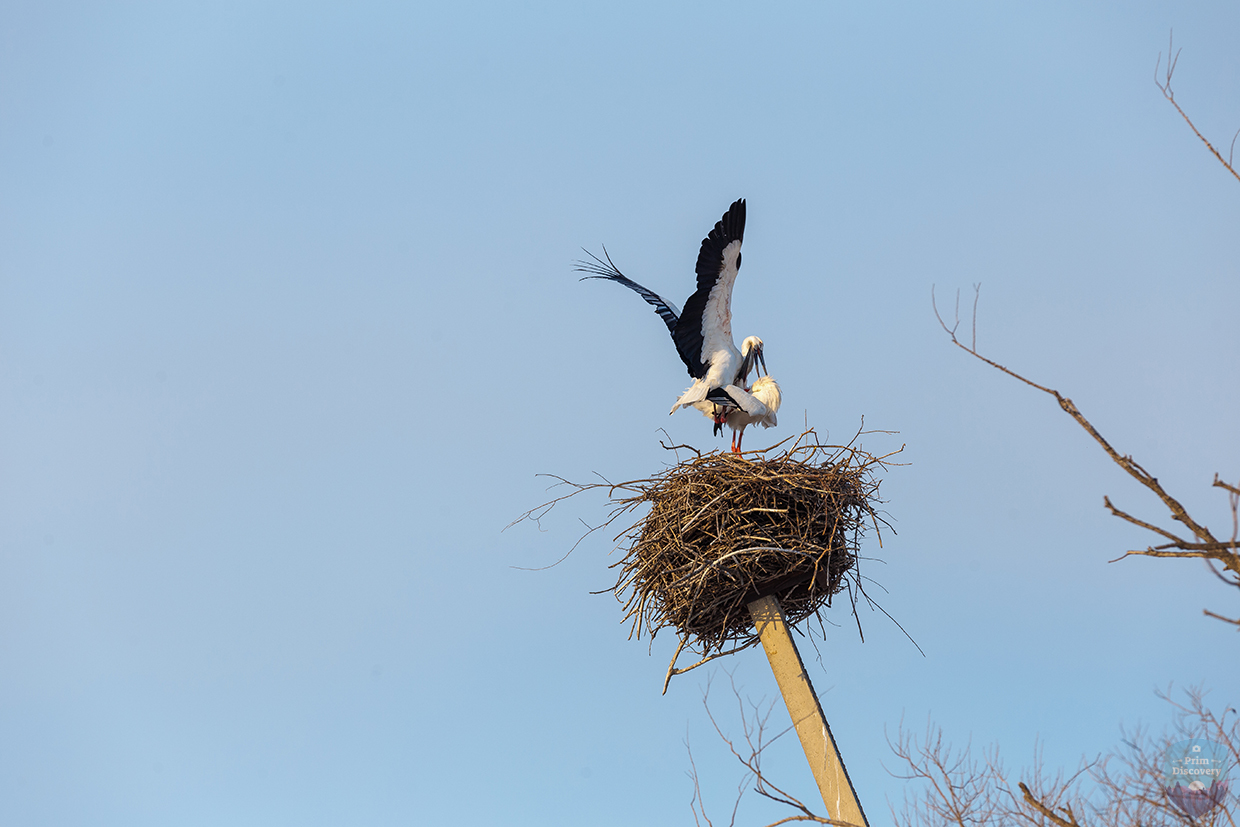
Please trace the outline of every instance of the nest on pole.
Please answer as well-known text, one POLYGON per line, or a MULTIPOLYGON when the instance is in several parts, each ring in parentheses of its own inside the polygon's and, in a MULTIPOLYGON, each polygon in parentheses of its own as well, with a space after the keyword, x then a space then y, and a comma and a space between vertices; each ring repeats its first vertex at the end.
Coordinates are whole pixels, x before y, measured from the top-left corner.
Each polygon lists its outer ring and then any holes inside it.
POLYGON ((778 597, 790 625, 820 613, 840 591, 848 588, 854 613, 857 594, 864 594, 858 570, 860 540, 867 526, 886 524, 877 511, 879 481, 875 474, 892 454, 876 458, 855 445, 827 446, 810 430, 762 452, 696 454, 649 478, 622 483, 569 484, 575 490, 527 514, 536 520, 562 500, 587 490, 606 488, 614 506, 608 520, 586 533, 602 530, 647 504, 647 514, 615 537, 625 555, 611 567, 619 569, 618 581, 610 589, 623 604, 631 637, 654 636, 668 626, 682 639, 668 672, 668 679, 714 658, 757 644, 758 638, 747 608, 750 602, 766 595, 778 597), (698 664, 678 669, 674 664, 686 647, 703 655, 698 664))

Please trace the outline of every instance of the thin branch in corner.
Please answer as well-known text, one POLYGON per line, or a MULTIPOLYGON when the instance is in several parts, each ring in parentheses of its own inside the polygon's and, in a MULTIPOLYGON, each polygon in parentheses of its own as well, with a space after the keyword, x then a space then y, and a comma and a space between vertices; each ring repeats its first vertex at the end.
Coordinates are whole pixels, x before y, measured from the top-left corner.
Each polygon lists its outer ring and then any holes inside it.
POLYGON ((1228 158, 1224 159, 1222 155, 1197 128, 1191 119, 1175 100, 1172 88, 1172 77, 1178 63, 1179 51, 1173 51, 1173 32, 1169 42, 1168 61, 1164 77, 1160 81, 1159 70, 1162 65, 1162 55, 1160 51, 1156 65, 1155 76, 1155 83, 1164 96, 1172 105, 1190 127, 1194 133, 1227 170, 1240 182, 1240 175, 1232 164, 1231 160, 1234 152, 1236 137, 1240 137, 1240 129, 1233 138, 1228 158))
POLYGON ((887 739, 899 763, 889 774, 906 781, 902 812, 892 806, 893 823, 900 827, 1098 827, 1236 827, 1233 802, 1225 781, 1208 795, 1220 794, 1213 804, 1194 788, 1168 787, 1165 780, 1167 751, 1189 740, 1204 739, 1216 743, 1228 756, 1228 765, 1240 760, 1240 724, 1229 707, 1218 716, 1206 706, 1201 688, 1186 689, 1183 700, 1173 699, 1169 689, 1154 693, 1173 708, 1172 726, 1156 737, 1143 727, 1122 732, 1118 746, 1081 763, 1076 772, 1049 772, 1036 745, 1032 765, 1021 769, 1023 779, 1009 776, 996 745, 975 755, 970 744, 959 750, 944 742, 941 729, 928 723, 925 735, 919 737, 901 725, 897 738, 887 739), (1185 806, 1207 805, 1206 811, 1191 816, 1185 806))
MULTIPOLYGON (((1134 555, 1154 557, 1201 558, 1221 564, 1229 576, 1218 575, 1225 583, 1240 589, 1240 486, 1232 486, 1215 475, 1213 486, 1225 490, 1228 494, 1233 530, 1230 540, 1219 541, 1208 527, 1194 519, 1180 502, 1166 491, 1155 476, 1146 471, 1131 455, 1122 455, 1106 440, 1070 399, 1054 389, 1037 383, 978 352, 976 348, 976 322, 980 285, 975 284, 972 326, 972 344, 968 347, 958 340, 957 331, 960 327, 958 291, 956 301, 956 315, 950 327, 939 311, 932 286, 932 305, 937 320, 953 344, 979 360, 1033 388, 1054 397, 1060 408, 1075 420, 1119 467, 1157 496, 1170 513, 1170 517, 1187 528, 1194 535, 1192 540, 1183 539, 1173 533, 1118 509, 1104 496, 1104 506, 1116 517, 1160 536, 1169 542, 1141 550, 1128 551, 1118 559, 1134 555)), ((1166 88, 1170 96, 1170 76, 1175 64, 1174 57, 1168 69, 1166 88)), ((1239 624, 1211 612, 1205 612, 1208 616, 1239 624)))
MULTIPOLYGON (((743 741, 725 734, 709 703, 709 696, 713 678, 707 680, 702 699, 707 716, 716 734, 744 769, 744 773, 737 787, 737 796, 733 803, 729 827, 734 827, 742 798, 750 788, 764 798, 785 808, 792 813, 766 825, 770 827, 798 822, 832 825, 836 827, 861 827, 855 824, 815 813, 802 801, 783 788, 775 784, 763 771, 761 764, 764 751, 784 735, 793 730, 792 725, 771 737, 768 733, 769 720, 776 702, 766 705, 742 698, 734 677, 728 673, 741 724, 743 741)), ((690 752, 691 777, 693 784, 693 797, 691 803, 696 824, 700 826, 703 822, 712 827, 713 823, 706 814, 697 771, 690 752)))

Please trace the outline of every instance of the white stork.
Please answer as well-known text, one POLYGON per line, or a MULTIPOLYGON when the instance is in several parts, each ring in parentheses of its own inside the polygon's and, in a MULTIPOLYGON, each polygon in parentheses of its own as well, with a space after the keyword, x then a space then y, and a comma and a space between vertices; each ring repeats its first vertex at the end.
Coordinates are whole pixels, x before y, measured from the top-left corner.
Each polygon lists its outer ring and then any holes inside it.
MULTIPOLYGON (((671 302, 623 275, 604 250, 604 260, 588 252, 593 262, 579 261, 578 271, 588 273, 583 279, 596 278, 612 280, 632 289, 653 306, 668 328, 680 356, 694 381, 672 406, 671 414, 683 407, 695 407, 715 422, 715 434, 720 434, 730 412, 746 417, 738 430, 770 416, 770 425, 774 424, 774 412, 760 398, 743 389, 749 374, 758 363, 765 370, 762 340, 755 336, 746 337, 739 352, 732 339, 730 305, 733 286, 741 263, 741 250, 746 214, 744 198, 733 203, 701 244, 696 267, 698 289, 687 299, 683 313, 671 302)), ((774 402, 779 405, 778 385, 775 389, 774 402)))
POLYGON ((745 428, 753 424, 760 424, 766 429, 777 425, 776 413, 781 405, 781 390, 771 375, 767 374, 758 377, 748 391, 767 408, 766 413, 758 416, 751 415, 742 409, 732 409, 726 416, 726 423, 733 431, 732 452, 740 453, 745 428))

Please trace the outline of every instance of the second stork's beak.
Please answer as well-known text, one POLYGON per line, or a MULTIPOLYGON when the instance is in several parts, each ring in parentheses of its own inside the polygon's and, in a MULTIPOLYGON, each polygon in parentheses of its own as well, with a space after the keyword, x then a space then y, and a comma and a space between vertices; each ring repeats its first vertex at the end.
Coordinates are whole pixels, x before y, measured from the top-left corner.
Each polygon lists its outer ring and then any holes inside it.
POLYGON ((762 366, 762 371, 765 371, 765 363, 763 353, 763 342, 756 337, 748 337, 742 346, 743 357, 739 373, 740 378, 747 384, 749 372, 754 369, 756 364, 760 362, 762 366))

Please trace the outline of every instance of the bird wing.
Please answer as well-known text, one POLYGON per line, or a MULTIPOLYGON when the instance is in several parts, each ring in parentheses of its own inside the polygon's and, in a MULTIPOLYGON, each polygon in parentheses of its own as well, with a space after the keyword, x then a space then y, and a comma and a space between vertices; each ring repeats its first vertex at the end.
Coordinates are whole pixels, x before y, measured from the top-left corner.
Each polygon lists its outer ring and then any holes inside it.
POLYGON ((704 377, 709 367, 709 355, 723 349, 735 349, 732 339, 730 302, 733 287, 741 261, 740 249, 743 239, 746 211, 744 198, 732 204, 706 238, 702 241, 696 267, 697 289, 688 299, 672 334, 679 352, 694 379, 704 377))
POLYGON ((707 398, 718 403, 725 398, 730 398, 731 404, 743 411, 750 416, 756 418, 764 417, 771 413, 767 405, 756 397, 743 389, 732 384, 722 388, 717 389, 707 396, 707 398))
POLYGON ((635 291, 648 303, 652 305, 674 337, 680 314, 679 309, 671 302, 623 275, 614 264, 604 248, 605 261, 586 250, 586 254, 590 256, 593 261, 578 260, 576 270, 589 274, 580 279, 605 279, 614 281, 635 291))

